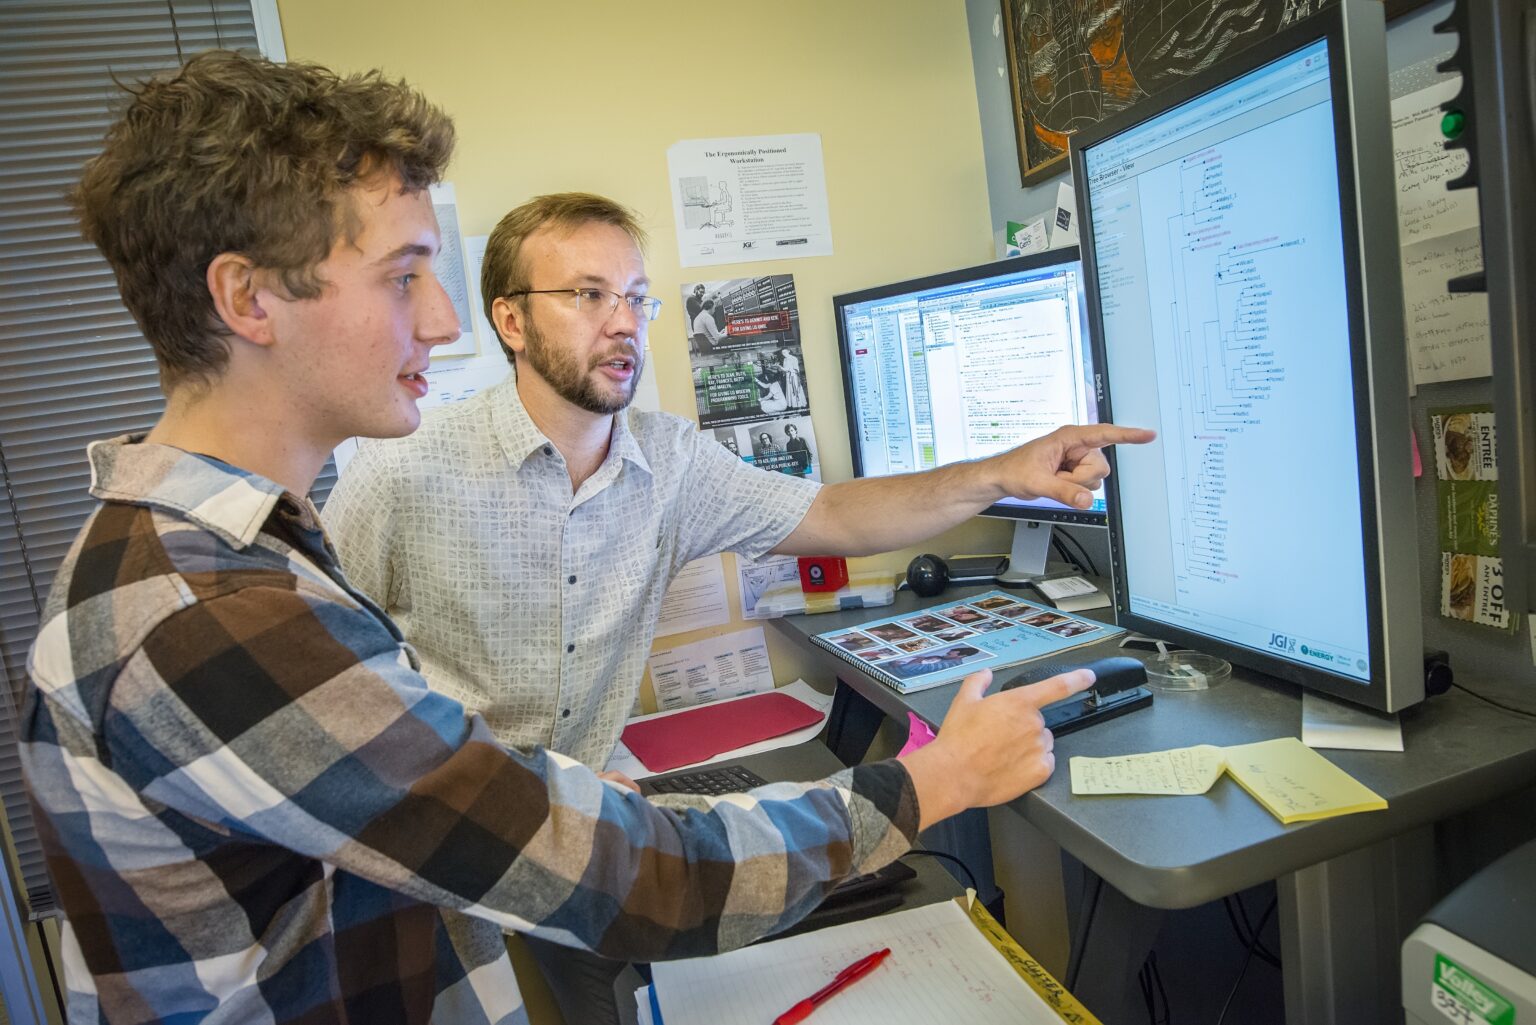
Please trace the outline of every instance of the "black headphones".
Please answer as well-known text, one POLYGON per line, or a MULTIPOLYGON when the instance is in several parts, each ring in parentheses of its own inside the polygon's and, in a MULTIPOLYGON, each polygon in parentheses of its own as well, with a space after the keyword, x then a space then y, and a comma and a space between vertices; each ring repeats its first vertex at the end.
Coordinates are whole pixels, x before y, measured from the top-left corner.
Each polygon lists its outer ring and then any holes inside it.
POLYGON ((948 584, 949 574, 947 565, 942 558, 931 554, 923 554, 913 559, 909 564, 906 571, 906 581, 909 588, 916 594, 923 597, 931 597, 940 594, 948 584))

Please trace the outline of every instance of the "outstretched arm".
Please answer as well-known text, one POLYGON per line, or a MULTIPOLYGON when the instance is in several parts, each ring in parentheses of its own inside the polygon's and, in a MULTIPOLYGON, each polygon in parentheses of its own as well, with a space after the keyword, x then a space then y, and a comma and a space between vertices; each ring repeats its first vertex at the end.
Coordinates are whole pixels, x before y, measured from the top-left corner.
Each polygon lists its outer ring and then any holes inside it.
POLYGON ((466 718, 460 705, 429 690, 403 657, 399 644, 369 613, 330 602, 316 589, 246 588, 179 612, 157 629, 119 679, 103 728, 124 806, 135 808, 138 795, 261 844, 293 850, 422 901, 616 957, 654 959, 710 953, 787 926, 809 911, 842 876, 877 869, 906 850, 917 831, 963 809, 1007 801, 1044 781, 1053 769, 1052 741, 1037 708, 1089 686, 1093 674, 1081 671, 983 699, 988 672, 968 678, 935 742, 904 760, 857 766, 822 782, 770 784, 747 795, 684 799, 660 807, 555 752, 504 750, 478 717, 466 718), (264 624, 265 628, 231 650, 217 625, 264 624))
POLYGON ((1112 444, 1143 444, 1155 438, 1154 431, 1104 424, 1062 427, 1045 436, 990 458, 953 464, 927 472, 847 481, 823 487, 801 523, 774 551, 786 555, 868 555, 912 545, 963 522, 1003 497, 1052 498, 1074 508, 1088 508, 1094 490, 1110 471, 1101 449, 1112 444))

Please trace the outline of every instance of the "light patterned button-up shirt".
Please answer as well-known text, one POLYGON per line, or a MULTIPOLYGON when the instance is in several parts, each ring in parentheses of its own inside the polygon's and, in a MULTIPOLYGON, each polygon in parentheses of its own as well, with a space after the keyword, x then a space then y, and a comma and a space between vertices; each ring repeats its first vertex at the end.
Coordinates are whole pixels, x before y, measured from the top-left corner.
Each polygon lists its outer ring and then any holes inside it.
POLYGON ((682 417, 632 410, 615 417, 608 457, 573 495, 566 462, 556 447, 532 423, 511 379, 467 401, 430 412, 418 432, 405 439, 365 443, 344 472, 323 513, 349 579, 386 608, 419 652, 430 684, 484 716, 501 741, 513 746, 545 745, 601 769, 636 699, 664 594, 677 571, 694 558, 729 550, 753 559, 771 550, 793 531, 808 510, 820 485, 803 479, 753 468, 682 417))

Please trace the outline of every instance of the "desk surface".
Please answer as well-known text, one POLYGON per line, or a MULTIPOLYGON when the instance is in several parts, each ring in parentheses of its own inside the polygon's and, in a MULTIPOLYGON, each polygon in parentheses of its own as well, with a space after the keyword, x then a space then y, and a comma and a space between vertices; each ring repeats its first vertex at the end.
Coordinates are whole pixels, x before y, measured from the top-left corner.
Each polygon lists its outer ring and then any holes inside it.
MULTIPOLYGON (((1456 690, 1401 712, 1405 753, 1327 751, 1325 756, 1388 800, 1388 810, 1284 826, 1224 775, 1206 795, 1186 797, 1132 796, 1074 797, 1066 764, 1071 755, 1101 756, 1161 750, 1199 743, 1230 745, 1301 734, 1300 688, 1234 667, 1232 681, 1214 690, 1187 694, 1157 692, 1153 706, 1057 740, 1058 770, 1045 785, 1013 803, 1013 809, 1136 902, 1161 909, 1191 907, 1366 846, 1536 782, 1536 722, 1507 714, 1456 690)), ((959 684, 903 696, 809 641, 812 635, 963 598, 989 588, 958 588, 933 601, 900 591, 893 607, 771 620, 775 629, 813 655, 819 665, 889 715, 903 720, 909 710, 939 726, 959 684)), ((1083 661, 1121 652, 1116 639, 1076 650, 1083 661)))

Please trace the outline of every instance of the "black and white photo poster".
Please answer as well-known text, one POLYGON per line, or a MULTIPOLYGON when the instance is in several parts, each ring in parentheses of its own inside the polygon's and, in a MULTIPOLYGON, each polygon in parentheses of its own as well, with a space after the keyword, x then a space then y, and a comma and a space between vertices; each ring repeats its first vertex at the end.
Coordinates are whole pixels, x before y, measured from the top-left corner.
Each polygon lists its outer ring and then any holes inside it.
POLYGON ((690 360, 700 427, 739 457, 764 469, 820 480, 819 457, 811 421, 793 276, 787 274, 687 283, 682 288, 690 360))

